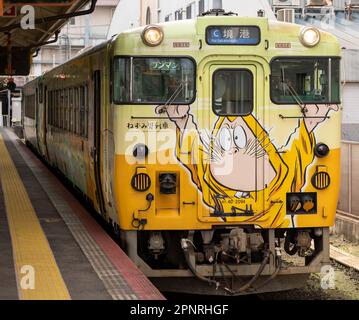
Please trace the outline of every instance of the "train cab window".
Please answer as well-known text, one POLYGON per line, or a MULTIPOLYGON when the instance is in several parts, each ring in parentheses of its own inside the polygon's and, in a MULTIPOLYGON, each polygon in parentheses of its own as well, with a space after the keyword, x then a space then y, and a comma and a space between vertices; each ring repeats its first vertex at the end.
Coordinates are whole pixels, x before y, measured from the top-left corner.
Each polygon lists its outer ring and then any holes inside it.
POLYGON ((271 65, 271 98, 274 103, 280 104, 325 103, 340 103, 340 62, 339 58, 276 58, 271 65))
POLYGON ((114 90, 113 94, 115 103, 122 104, 130 103, 133 104, 164 104, 168 103, 185 104, 192 104, 195 98, 195 64, 190 58, 160 57, 155 57, 151 58, 118 58, 115 60, 114 73, 114 90))
POLYGON ((250 114, 253 110, 253 75, 249 70, 237 69, 239 70, 227 69, 222 69, 216 71, 213 75, 213 100, 212 105, 214 113, 218 115, 230 115, 241 116, 250 114))

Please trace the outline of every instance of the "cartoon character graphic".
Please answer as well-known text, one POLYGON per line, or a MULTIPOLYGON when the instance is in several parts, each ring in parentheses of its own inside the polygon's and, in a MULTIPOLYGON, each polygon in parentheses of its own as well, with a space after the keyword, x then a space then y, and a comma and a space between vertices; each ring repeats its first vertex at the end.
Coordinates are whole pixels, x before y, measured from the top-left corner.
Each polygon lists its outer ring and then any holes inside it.
POLYGON ((274 144, 269 134, 252 114, 245 116, 218 116, 211 133, 207 134, 199 130, 193 114, 190 111, 190 105, 169 105, 164 107, 158 107, 157 112, 166 112, 169 118, 176 126, 176 155, 179 161, 190 171, 193 181, 201 192, 204 203, 213 210, 213 215, 218 216, 232 215, 245 217, 243 222, 254 223, 260 221, 270 227, 289 227, 291 219, 285 219, 285 210, 281 210, 285 203, 279 199, 288 192, 300 192, 305 183, 306 169, 314 160, 315 128, 326 119, 331 110, 338 111, 339 107, 335 105, 306 105, 304 109, 304 118, 298 120, 298 125, 289 137, 284 147, 278 149, 274 144), (264 205, 259 208, 255 206, 261 198, 264 205))

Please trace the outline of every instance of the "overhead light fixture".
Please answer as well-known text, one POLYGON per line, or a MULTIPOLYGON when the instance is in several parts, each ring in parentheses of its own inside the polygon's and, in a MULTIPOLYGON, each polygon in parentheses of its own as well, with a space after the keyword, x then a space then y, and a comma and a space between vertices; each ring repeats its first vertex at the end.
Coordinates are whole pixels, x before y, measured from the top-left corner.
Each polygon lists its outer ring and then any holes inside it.
POLYGON ((152 47, 157 46, 161 44, 164 38, 164 34, 162 30, 159 26, 152 25, 148 25, 150 26, 145 27, 143 31, 141 36, 144 43, 145 44, 152 47))
POLYGON ((315 47, 320 41, 320 32, 317 28, 313 27, 306 27, 302 29, 302 30, 299 37, 302 44, 307 47, 315 47))

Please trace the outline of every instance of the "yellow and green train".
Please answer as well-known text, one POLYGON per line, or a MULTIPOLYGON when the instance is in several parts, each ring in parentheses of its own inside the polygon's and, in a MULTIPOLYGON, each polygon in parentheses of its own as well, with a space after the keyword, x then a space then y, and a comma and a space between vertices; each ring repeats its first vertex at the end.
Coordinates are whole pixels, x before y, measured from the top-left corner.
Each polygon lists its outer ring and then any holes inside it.
POLYGON ((102 45, 92 48, 24 86, 24 128, 26 140, 46 162, 60 171, 77 188, 112 227, 119 236, 122 247, 143 272, 163 290, 208 294, 237 294, 289 289, 303 285, 307 277, 329 263, 329 227, 334 224, 339 186, 340 158, 340 46, 334 36, 314 28, 272 21, 264 17, 241 18, 216 12, 195 19, 147 26, 121 33, 102 45))

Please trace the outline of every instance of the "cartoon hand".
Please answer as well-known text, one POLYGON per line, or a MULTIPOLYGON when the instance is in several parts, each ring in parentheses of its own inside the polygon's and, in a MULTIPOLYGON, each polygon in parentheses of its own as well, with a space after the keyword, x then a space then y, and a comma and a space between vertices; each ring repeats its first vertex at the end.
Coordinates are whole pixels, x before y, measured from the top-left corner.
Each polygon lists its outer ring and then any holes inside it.
POLYGON ((170 105, 166 106, 158 106, 155 111, 157 114, 161 114, 165 112, 167 112, 167 114, 170 120, 176 123, 177 127, 181 129, 184 129, 188 120, 190 107, 189 105, 170 105))
POLYGON ((305 123, 306 126, 309 133, 313 131, 319 123, 325 121, 327 116, 330 111, 330 110, 337 111, 339 110, 339 106, 337 105, 324 104, 320 105, 314 104, 310 104, 312 105, 306 105, 305 108, 305 116, 308 117, 304 119, 305 123))

